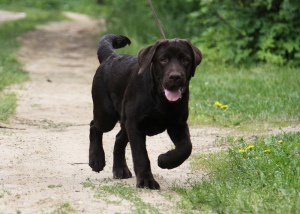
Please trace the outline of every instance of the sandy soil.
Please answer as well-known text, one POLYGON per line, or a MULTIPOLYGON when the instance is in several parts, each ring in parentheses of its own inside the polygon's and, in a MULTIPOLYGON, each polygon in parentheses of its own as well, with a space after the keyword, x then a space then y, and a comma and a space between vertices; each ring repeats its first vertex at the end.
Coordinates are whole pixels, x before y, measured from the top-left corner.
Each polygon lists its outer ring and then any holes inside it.
MULTIPOLYGON (((82 183, 89 179, 96 185, 110 185, 118 181, 112 179, 112 153, 115 136, 119 129, 118 127, 104 135, 104 146, 106 154, 106 168, 99 174, 92 171, 88 165, 89 129, 89 123, 92 118, 92 103, 90 91, 94 73, 99 64, 96 55, 96 50, 100 32, 103 28, 104 22, 95 20, 83 15, 71 13, 66 13, 73 21, 54 22, 38 27, 36 31, 30 32, 19 39, 24 43, 19 55, 24 67, 30 74, 30 80, 22 85, 14 86, 9 90, 15 91, 19 97, 17 112, 9 124, 4 126, 14 129, 0 129, 0 213, 14 213, 19 210, 23 213, 59 213, 59 204, 67 202, 76 210, 72 212, 97 213, 131 213, 135 208, 130 201, 123 200, 111 194, 105 194, 99 198, 94 197, 96 189, 84 188, 82 183), (115 200, 116 197, 122 203, 108 203, 107 200, 115 200), (55 184, 55 188, 48 187, 55 184)), ((147 139, 147 146, 152 166, 152 171, 161 186, 161 191, 142 190, 138 193, 141 200, 155 206, 163 213, 176 213, 175 204, 179 197, 171 193, 168 189, 173 184, 188 185, 187 179, 199 179, 203 176, 203 172, 192 173, 188 160, 179 167, 173 170, 162 170, 157 165, 157 156, 173 147, 168 135, 164 133, 147 139), (172 198, 164 197, 164 193, 172 194, 172 198)), ((193 153, 209 153, 218 151, 224 147, 212 143, 219 137, 233 134, 234 130, 202 127, 191 129, 191 133, 193 145, 193 153)), ((122 181, 126 186, 135 186, 135 177, 122 181)), ((132 172, 132 160, 129 145, 127 151, 128 164, 132 172)), ((289 127, 285 130, 293 130, 300 127, 289 127)))

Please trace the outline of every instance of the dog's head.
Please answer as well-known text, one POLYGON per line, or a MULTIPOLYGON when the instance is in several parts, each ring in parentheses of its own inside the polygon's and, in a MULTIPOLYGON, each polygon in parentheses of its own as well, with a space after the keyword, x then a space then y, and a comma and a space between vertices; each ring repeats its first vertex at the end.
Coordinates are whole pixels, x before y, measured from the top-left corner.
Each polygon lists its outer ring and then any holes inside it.
POLYGON ((159 89, 158 90, 165 95, 166 99, 171 102, 175 102, 179 100, 187 87, 190 79, 194 76, 196 68, 200 63, 202 59, 202 55, 199 49, 192 45, 189 40, 175 39, 171 39, 169 40, 161 40, 157 41, 154 45, 146 47, 139 52, 138 57, 138 61, 140 68, 138 74, 142 74, 144 72, 151 72, 153 76, 158 85, 159 89))

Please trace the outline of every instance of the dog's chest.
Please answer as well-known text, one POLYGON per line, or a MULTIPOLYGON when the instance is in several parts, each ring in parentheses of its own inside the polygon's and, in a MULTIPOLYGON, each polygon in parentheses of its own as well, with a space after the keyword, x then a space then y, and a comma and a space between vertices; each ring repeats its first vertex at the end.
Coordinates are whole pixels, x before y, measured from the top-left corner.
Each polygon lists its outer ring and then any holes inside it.
POLYGON ((139 123, 139 128, 145 132, 147 134, 145 135, 151 136, 156 135, 165 131, 168 127, 168 119, 162 116, 161 117, 155 116, 146 116, 146 117, 142 119, 139 123))

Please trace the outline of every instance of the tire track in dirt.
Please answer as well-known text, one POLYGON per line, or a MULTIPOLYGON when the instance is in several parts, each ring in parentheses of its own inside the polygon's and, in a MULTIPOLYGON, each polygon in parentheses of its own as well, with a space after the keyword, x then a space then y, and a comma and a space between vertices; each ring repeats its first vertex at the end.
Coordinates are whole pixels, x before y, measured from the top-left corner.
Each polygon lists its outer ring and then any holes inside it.
MULTIPOLYGON (((18 129, 0 129, 0 154, 1 158, 0 167, 0 194, 5 194, 0 200, 0 213, 14 213, 17 209, 24 213, 48 213, 58 209, 58 205, 67 202, 78 212, 93 213, 130 213, 134 207, 133 203, 110 194, 104 194, 98 198, 94 197, 96 189, 84 188, 82 183, 89 179, 95 185, 111 185, 121 181, 112 180, 112 154, 115 136, 119 129, 118 127, 104 135, 104 147, 106 154, 106 167, 100 174, 93 172, 88 165, 89 129, 89 123, 92 118, 92 101, 90 91, 94 73, 99 64, 96 54, 96 50, 100 29, 105 24, 80 14, 66 13, 73 21, 54 22, 38 27, 36 31, 30 32, 19 39, 24 43, 19 53, 20 58, 30 75, 30 80, 21 86, 15 86, 10 89, 17 93, 19 100, 16 116, 12 118, 10 126, 18 129), (116 200, 121 203, 108 203, 116 200), (57 186, 49 189, 49 185, 57 186)), ((187 179, 198 179, 202 177, 203 173, 194 174, 190 169, 189 160, 174 170, 162 170, 157 165, 157 156, 173 147, 168 135, 164 133, 147 139, 147 147, 152 166, 152 171, 161 186, 161 191, 140 190, 138 196, 142 201, 149 203, 163 213, 176 213, 175 201, 180 199, 176 195, 169 193, 168 188, 175 182, 180 185, 187 185, 187 179), (164 193, 170 194, 174 199, 163 198, 164 193)), ((231 135, 232 129, 205 128, 192 128, 191 133, 193 145, 193 153, 209 153, 218 151, 223 148, 212 143, 219 136, 231 135)), ((127 155, 129 167, 133 173, 131 153, 128 145, 127 155)), ((135 186, 135 177, 121 182, 125 185, 135 186)))

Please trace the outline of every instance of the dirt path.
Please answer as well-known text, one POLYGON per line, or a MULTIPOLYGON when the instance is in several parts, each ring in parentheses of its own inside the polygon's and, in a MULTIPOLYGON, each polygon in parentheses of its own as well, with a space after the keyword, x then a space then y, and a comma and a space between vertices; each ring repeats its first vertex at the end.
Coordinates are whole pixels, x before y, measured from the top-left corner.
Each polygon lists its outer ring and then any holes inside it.
POLYGON ((12 12, 8 11, 0 10, 0 24, 4 22, 9 21, 25 18, 26 17, 26 13, 20 13, 12 12))
MULTIPOLYGON (((73 21, 56 22, 41 26, 36 31, 25 34, 20 40, 24 43, 19 54, 26 70, 30 71, 30 80, 23 85, 13 87, 19 98, 17 113, 8 126, 18 129, 0 129, 0 213, 16 213, 17 209, 24 213, 61 213, 68 208, 63 208, 62 204, 67 204, 77 212, 92 213, 130 213, 137 208, 133 201, 123 199, 113 194, 101 193, 98 198, 94 196, 98 189, 84 188, 83 183, 87 181, 97 186, 102 185, 111 185, 119 181, 126 186, 135 186, 135 177, 124 181, 112 180, 112 154, 114 139, 118 131, 118 127, 104 136, 104 146, 106 154, 106 167, 100 174, 93 172, 88 165, 89 129, 89 123, 92 117, 92 103, 90 91, 94 73, 98 65, 96 50, 101 23, 82 15, 71 13, 66 13, 73 21)), ((169 192, 168 188, 175 182, 180 185, 186 185, 188 179, 196 179, 202 176, 201 171, 197 174, 192 174, 188 160, 175 170, 162 170, 157 165, 157 159, 158 155, 170 149, 173 145, 165 133, 154 137, 147 138, 148 151, 152 165, 152 170, 161 186, 161 191, 140 190, 137 194, 143 202, 148 203, 163 213, 175 213, 175 203, 179 198, 169 192), (171 194, 171 197, 165 197, 164 194, 171 194)), ((214 140, 219 136, 229 135, 231 131, 224 129, 201 128, 191 130, 194 153, 205 153, 214 152, 220 149, 213 144, 214 140)), ((133 173, 130 148, 126 148, 129 167, 133 173)))

